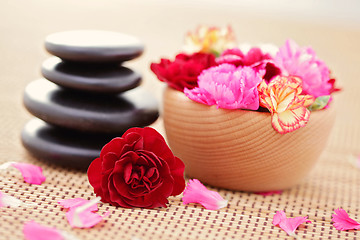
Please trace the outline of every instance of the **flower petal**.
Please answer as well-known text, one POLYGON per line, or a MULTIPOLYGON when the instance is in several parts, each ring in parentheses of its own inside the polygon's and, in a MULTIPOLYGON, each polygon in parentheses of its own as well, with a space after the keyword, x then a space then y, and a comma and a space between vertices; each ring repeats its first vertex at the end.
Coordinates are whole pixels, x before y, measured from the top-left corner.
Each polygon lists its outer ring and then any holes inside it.
POLYGON ((16 162, 12 162, 8 161, 10 162, 6 162, 0 165, 0 170, 4 170, 11 166, 12 166, 13 163, 17 163, 16 162))
POLYGON ((277 211, 273 218, 273 222, 272 223, 276 226, 280 224, 280 222, 285 220, 286 219, 286 215, 284 211, 282 209, 281 211, 277 211))
POLYGON ((0 207, 18 207, 24 205, 25 203, 20 200, 16 198, 1 192, 0 190, 0 207))
POLYGON ((358 156, 356 156, 352 154, 350 154, 349 156, 348 154, 348 159, 349 163, 353 165, 355 168, 360 169, 360 155, 358 156))
POLYGON ((303 84, 303 94, 308 94, 317 97, 325 95, 329 95, 334 89, 333 85, 333 81, 329 81, 330 77, 330 72, 328 68, 325 63, 317 57, 315 52, 312 48, 308 47, 301 47, 296 44, 293 40, 290 39, 285 42, 285 45, 280 48, 275 58, 275 62, 277 66, 281 68, 283 74, 286 74, 301 77, 303 84))
POLYGON ((307 217, 296 217, 294 218, 287 218, 281 221, 279 225, 287 234, 291 236, 295 235, 295 230, 302 224, 306 222, 310 222, 311 224, 311 221, 307 220, 307 217))
POLYGON ((227 206, 228 202, 228 201, 223 199, 218 192, 208 190, 199 180, 195 179, 191 180, 190 179, 184 191, 182 200, 183 204, 194 203, 199 203, 209 210, 216 210, 227 206))
POLYGON ((350 218, 346 211, 343 209, 340 208, 335 210, 335 214, 332 215, 333 226, 338 230, 342 230, 343 231, 345 230, 360 229, 360 223, 350 218))
POLYGON ((23 233, 26 240, 49 240, 47 239, 56 240, 63 240, 64 238, 60 232, 60 231, 55 228, 54 228, 43 226, 33 221, 32 221, 25 223, 23 227, 23 233))
POLYGON ((275 191, 261 192, 253 192, 256 194, 264 196, 269 196, 277 194, 282 194, 283 191, 282 190, 279 190, 275 191))
POLYGON ((23 177, 25 182, 32 184, 41 185, 46 179, 46 178, 42 173, 42 168, 38 166, 32 164, 24 163, 12 163, 12 166, 18 169, 21 173, 23 177))
MULTIPOLYGON (((280 113, 287 110, 294 102, 296 100, 296 96, 295 92, 289 92, 291 93, 287 94, 277 106, 276 109, 277 112, 280 113)), ((272 105, 277 105, 275 104, 274 104, 272 105)))
POLYGON ((100 201, 100 197, 98 197, 88 202, 83 205, 76 207, 72 207, 66 214, 68 221, 73 228, 90 228, 94 226, 98 223, 103 220, 104 217, 108 216, 111 212, 107 212, 102 216, 98 215, 98 214, 91 211, 91 208, 92 210, 94 204, 96 204, 100 201))
POLYGON ((90 184, 94 189, 94 193, 95 191, 96 195, 102 195, 101 180, 102 176, 103 175, 98 173, 102 171, 102 162, 100 158, 96 158, 96 159, 92 161, 87 171, 88 179, 90 184))
POLYGON ((299 106, 299 108, 292 110, 288 110, 281 113, 274 113, 272 117, 272 124, 275 130, 282 134, 288 133, 306 125, 310 116, 310 111, 305 108, 300 108, 299 106))
POLYGON ((71 227, 76 228, 90 228, 94 226, 103 220, 103 218, 104 218, 110 214, 110 212, 106 212, 103 216, 100 216, 99 214, 89 211, 77 212, 76 209, 70 209, 66 214, 66 216, 71 227))
POLYGON ((287 218, 285 212, 281 210, 282 211, 277 211, 273 218, 273 219, 272 223, 276 226, 278 225, 280 228, 284 230, 287 234, 291 236, 295 236, 295 231, 299 226, 300 225, 304 223, 311 223, 311 221, 306 218, 308 217, 301 217, 287 218))
POLYGON ((0 170, 5 169, 11 166, 12 166, 19 170, 21 173, 23 177, 25 182, 32 184, 41 185, 46 179, 46 178, 42 173, 42 168, 38 166, 31 164, 27 163, 11 162, 7 162, 1 165, 0 166, 0 170))
POLYGON ((78 238, 66 232, 57 230, 56 228, 44 226, 39 224, 34 221, 30 221, 26 223, 25 223, 23 227, 23 233, 26 240, 74 240, 78 240, 78 238))
MULTIPOLYGON (((72 199, 63 199, 58 201, 59 204, 64 208, 70 208, 68 209, 74 208, 85 205, 86 204, 90 202, 91 201, 81 198, 74 198, 72 199)), ((97 203, 92 204, 87 210, 90 211, 95 212, 93 211, 98 211, 97 203)))

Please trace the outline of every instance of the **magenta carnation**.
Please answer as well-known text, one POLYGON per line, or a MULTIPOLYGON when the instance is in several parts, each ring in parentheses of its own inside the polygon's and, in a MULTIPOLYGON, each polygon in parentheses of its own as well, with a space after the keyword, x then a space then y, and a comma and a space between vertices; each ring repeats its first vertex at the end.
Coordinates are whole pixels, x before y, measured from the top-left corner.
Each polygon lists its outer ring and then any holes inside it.
POLYGON ((236 66, 251 66, 255 70, 263 75, 263 78, 268 82, 275 76, 281 73, 280 69, 274 64, 273 59, 269 53, 263 53, 261 49, 257 47, 252 48, 245 54, 238 48, 229 49, 224 51, 221 56, 216 59, 217 64, 221 64, 226 63, 232 64, 236 66))
POLYGON ((202 72, 198 78, 198 84, 199 86, 191 90, 185 88, 184 92, 187 97, 195 101, 209 105, 216 105, 220 108, 231 109, 244 109, 257 110, 259 107, 259 99, 257 87, 262 79, 259 73, 256 72, 253 68, 245 66, 246 67, 237 67, 231 64, 224 64, 207 69, 202 72))
POLYGON ((267 53, 263 53, 260 48, 254 47, 255 48, 251 48, 245 55, 239 48, 228 49, 224 51, 220 57, 215 60, 219 64, 228 63, 233 64, 237 66, 249 66, 260 63, 261 62, 265 60, 269 60, 272 59, 271 55, 267 53))
POLYGON ((275 58, 275 62, 277 66, 281 68, 283 75, 288 75, 300 77, 302 80, 303 94, 307 94, 316 97, 328 95, 332 92, 333 85, 330 80, 330 72, 328 68, 324 62, 317 57, 315 51, 310 47, 299 47, 296 42, 290 39, 285 42, 285 45, 280 48, 275 58))

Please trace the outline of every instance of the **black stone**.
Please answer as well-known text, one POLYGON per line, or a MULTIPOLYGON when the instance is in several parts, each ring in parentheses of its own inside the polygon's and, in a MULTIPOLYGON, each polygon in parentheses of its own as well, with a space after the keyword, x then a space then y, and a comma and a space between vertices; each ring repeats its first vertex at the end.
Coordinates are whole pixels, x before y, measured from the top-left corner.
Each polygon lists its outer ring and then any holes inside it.
POLYGON ((66 90, 45 79, 40 79, 29 83, 25 90, 24 97, 24 105, 31 114, 49 123, 59 126, 86 132, 114 133, 121 133, 132 127, 136 126, 141 127, 146 126, 154 122, 158 117, 158 107, 156 99, 144 89, 140 87, 127 91, 117 95, 94 95, 66 90))
POLYGON ((118 65, 92 65, 74 64, 62 61, 59 57, 52 57, 43 62, 41 70, 43 76, 47 79, 63 87, 96 93, 118 93, 126 91, 136 87, 141 83, 141 75, 128 68, 118 65))
POLYGON ((133 59, 141 55, 144 49, 144 45, 135 37, 121 33, 116 32, 92 30, 78 30, 76 31, 59 32, 47 36, 45 40, 45 47, 48 52, 65 60, 80 62, 122 62, 133 59))
POLYGON ((116 136, 96 134, 89 134, 76 132, 52 126, 38 119, 33 119, 27 123, 23 129, 21 136, 22 142, 25 148, 33 155, 37 158, 56 164, 67 167, 86 170, 91 162, 100 155, 101 148, 109 141, 116 136))

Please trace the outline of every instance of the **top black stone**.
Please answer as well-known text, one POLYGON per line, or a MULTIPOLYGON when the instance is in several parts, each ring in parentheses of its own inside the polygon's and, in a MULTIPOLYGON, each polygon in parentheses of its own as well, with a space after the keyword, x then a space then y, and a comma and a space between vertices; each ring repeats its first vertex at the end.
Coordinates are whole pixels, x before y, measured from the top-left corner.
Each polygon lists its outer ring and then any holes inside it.
POLYGON ((116 32, 93 30, 79 30, 75 31, 70 31, 54 33, 46 37, 45 42, 45 47, 48 52, 65 60, 80 62, 98 63, 117 62, 119 63, 136 58, 142 54, 144 47, 140 40, 135 37, 121 33, 116 32))

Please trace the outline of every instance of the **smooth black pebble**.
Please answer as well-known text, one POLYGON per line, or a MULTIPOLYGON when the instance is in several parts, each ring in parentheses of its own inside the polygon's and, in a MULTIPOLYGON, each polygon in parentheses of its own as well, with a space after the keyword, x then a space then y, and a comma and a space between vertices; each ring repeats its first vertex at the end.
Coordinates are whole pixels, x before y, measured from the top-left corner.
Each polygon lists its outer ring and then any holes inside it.
POLYGON ((94 134, 79 134, 76 132, 52 126, 38 119, 33 119, 25 125, 22 131, 21 137, 24 147, 35 157, 61 166, 86 170, 91 162, 100 155, 101 148, 113 138, 117 136, 94 134))
POLYGON ((79 62, 95 62, 99 63, 112 62, 119 62, 119 63, 133 59, 141 55, 144 50, 144 45, 139 39, 133 36, 117 32, 93 30, 78 30, 74 31, 70 31, 54 33, 46 37, 45 42, 45 47, 48 52, 65 60, 79 62))
POLYGON ((123 92, 137 87, 141 82, 141 75, 138 73, 128 68, 118 65, 102 65, 76 64, 62 61, 59 57, 51 57, 43 62, 41 70, 43 76, 54 83, 63 87, 96 93, 104 93, 111 94, 123 92))
POLYGON ((141 86, 117 95, 94 95, 66 90, 45 79, 39 79, 28 84, 25 89, 24 98, 24 105, 31 114, 49 123, 66 128, 87 132, 110 133, 110 134, 121 133, 132 127, 141 127, 149 125, 159 117, 157 100, 141 86))

